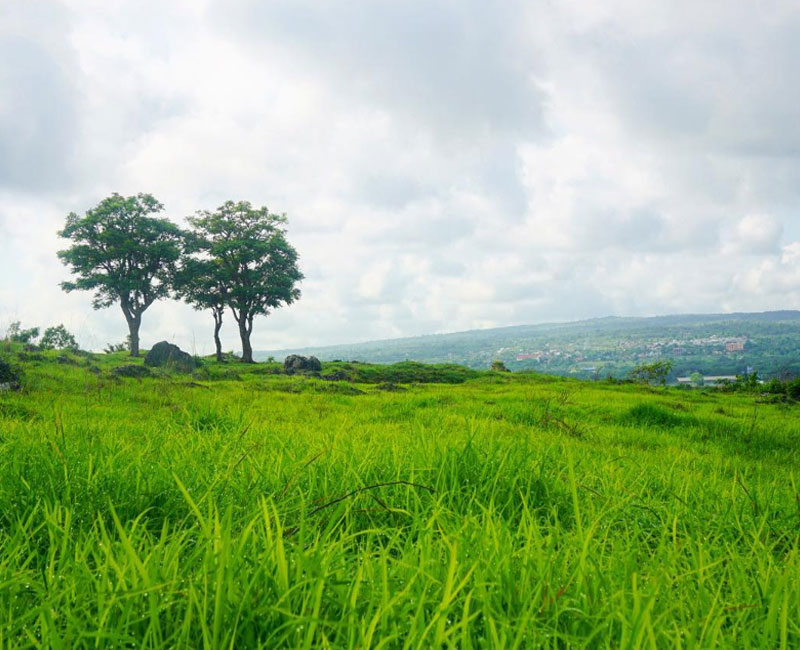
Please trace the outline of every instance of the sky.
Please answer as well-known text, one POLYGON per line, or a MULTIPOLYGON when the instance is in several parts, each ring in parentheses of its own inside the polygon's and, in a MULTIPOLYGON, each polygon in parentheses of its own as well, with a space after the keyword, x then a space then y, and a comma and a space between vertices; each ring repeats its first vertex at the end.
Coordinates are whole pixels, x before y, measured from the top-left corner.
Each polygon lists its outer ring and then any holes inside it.
MULTIPOLYGON (((800 307, 800 6, 797 0, 603 0, 499 0, 354 0, 334 3, 321 0, 0 0, 0 334, 13 321, 45 327, 63 322, 91 350, 123 340, 128 330, 118 306, 94 312, 89 292, 63 293, 58 285, 70 276, 55 254, 67 245, 57 234, 69 212, 82 214, 111 193, 151 193, 166 206, 163 215, 176 221, 229 200, 247 200, 288 216, 288 238, 298 250, 304 278, 300 301, 255 321, 254 349, 275 349, 604 316, 795 309, 800 307)), ((164 338, 200 355, 213 351, 212 316, 173 301, 160 301, 143 314, 142 347, 164 338)), ((240 348, 231 316, 222 331, 225 350, 240 348)))

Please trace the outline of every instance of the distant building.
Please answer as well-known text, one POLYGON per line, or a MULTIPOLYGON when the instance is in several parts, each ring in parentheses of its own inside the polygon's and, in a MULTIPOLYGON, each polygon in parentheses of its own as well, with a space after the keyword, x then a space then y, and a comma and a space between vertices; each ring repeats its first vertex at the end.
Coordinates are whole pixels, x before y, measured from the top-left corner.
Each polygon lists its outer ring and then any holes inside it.
POLYGON ((737 339, 733 340, 730 340, 725 343, 725 349, 727 353, 743 351, 746 339, 737 339))
POLYGON ((538 352, 534 353, 521 353, 517 355, 516 359, 517 361, 528 360, 540 360, 542 353, 538 352))
MULTIPOLYGON (((734 382, 738 379, 735 375, 729 375, 727 376, 703 376, 703 386, 715 386, 723 383, 734 382)), ((694 385, 693 381, 691 377, 679 377, 676 382, 680 385, 694 385)))

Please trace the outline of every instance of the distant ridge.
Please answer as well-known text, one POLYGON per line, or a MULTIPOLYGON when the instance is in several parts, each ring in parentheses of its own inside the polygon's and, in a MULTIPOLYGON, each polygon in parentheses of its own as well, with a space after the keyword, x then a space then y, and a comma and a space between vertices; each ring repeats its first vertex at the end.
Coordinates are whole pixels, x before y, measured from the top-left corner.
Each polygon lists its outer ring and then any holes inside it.
POLYGON ((638 363, 657 358, 673 360, 676 372, 700 371, 710 374, 735 374, 754 369, 765 374, 800 373, 800 310, 781 310, 753 313, 747 312, 629 317, 610 316, 576 321, 519 325, 334 345, 256 352, 255 357, 261 361, 271 356, 280 359, 290 354, 314 355, 323 360, 356 360, 375 363, 389 363, 411 360, 433 363, 449 362, 484 369, 495 359, 501 360, 514 370, 529 370, 582 377, 596 377, 600 374, 622 375, 638 363))

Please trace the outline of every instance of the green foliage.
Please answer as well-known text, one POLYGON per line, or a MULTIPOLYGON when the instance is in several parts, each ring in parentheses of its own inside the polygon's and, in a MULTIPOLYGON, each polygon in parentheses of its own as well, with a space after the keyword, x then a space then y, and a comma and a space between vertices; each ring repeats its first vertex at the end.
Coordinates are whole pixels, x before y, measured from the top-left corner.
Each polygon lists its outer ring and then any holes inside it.
POLYGON ((77 350, 78 346, 76 339, 62 324, 55 326, 49 327, 45 330, 39 345, 44 349, 77 350))
POLYGON ((26 329, 22 329, 20 321, 16 321, 11 323, 7 331, 6 338, 11 341, 30 345, 35 344, 40 334, 40 327, 34 327, 26 329))
POLYGON ((221 268, 217 262, 212 259, 199 259, 191 255, 192 248, 197 245, 196 234, 190 233, 187 237, 186 253, 181 257, 180 268, 176 273, 173 285, 176 295, 198 310, 211 310, 214 321, 214 337, 217 361, 223 361, 223 355, 219 333, 222 326, 228 291, 228 285, 221 268))
POLYGON ((267 315, 274 309, 293 302, 301 296, 296 285, 304 278, 297 265, 298 258, 296 250, 287 242, 285 229, 286 217, 270 213, 266 207, 255 208, 247 201, 236 202, 228 201, 214 212, 204 211, 191 218, 193 249, 206 255, 202 260, 186 264, 200 264, 202 281, 189 298, 199 304, 221 304, 222 299, 231 310, 238 324, 243 348, 243 362, 253 362, 250 340, 254 318, 259 315, 267 315))
POLYGON ((499 360, 494 360, 491 364, 491 370, 497 372, 509 372, 509 370, 506 366, 504 362, 499 360))
POLYGON ((481 376, 480 372, 453 364, 424 364, 416 362, 405 361, 399 363, 386 365, 380 364, 368 364, 356 362, 323 363, 322 377, 335 380, 344 380, 360 383, 380 384, 385 383, 442 383, 457 384, 481 376))
POLYGON ((109 343, 105 346, 104 351, 107 354, 112 354, 120 352, 129 351, 130 349, 130 339, 128 338, 125 342, 117 343, 109 343))
POLYGON ((748 373, 746 372, 736 376, 736 383, 738 388, 751 390, 759 388, 759 380, 757 372, 748 373))
MULTIPOLYGON (((26 366, 32 379, 30 392, 0 394, 0 633, 3 647, 270 648, 792 648, 800 646, 798 507, 800 422, 791 403, 754 405, 754 395, 584 382, 527 374, 478 372, 460 384, 406 384, 404 391, 381 390, 378 384, 349 384, 255 372, 263 367, 206 363, 209 373, 221 373, 211 388, 202 380, 166 375, 116 381, 109 374, 128 359, 100 354, 79 366, 57 364, 58 353, 43 352, 44 360, 26 366)), ((382 367, 348 364, 365 372, 383 372, 382 367)))
POLYGON ((14 368, 10 362, 1 357, 0 358, 0 385, 4 386, 11 389, 15 389, 19 388, 21 377, 21 373, 18 368, 14 368))
POLYGON ((213 309, 223 310, 225 306, 227 290, 227 282, 216 263, 212 260, 184 256, 181 260, 181 266, 176 274, 174 284, 177 296, 198 310, 213 309))
POLYGON ((164 207, 151 195, 147 194, 125 197, 115 193, 84 214, 83 218, 72 212, 58 235, 73 242, 70 248, 59 251, 58 256, 77 278, 60 284, 65 291, 82 290, 94 291, 93 305, 96 310, 119 302, 129 327, 131 340, 131 356, 138 356, 141 315, 153 302, 168 295, 181 247, 182 238, 179 228, 168 220, 148 216, 161 212, 164 207))
POLYGON ((667 378, 673 367, 672 361, 657 361, 649 363, 642 363, 633 368, 628 375, 629 378, 637 383, 655 384, 665 385, 667 378))

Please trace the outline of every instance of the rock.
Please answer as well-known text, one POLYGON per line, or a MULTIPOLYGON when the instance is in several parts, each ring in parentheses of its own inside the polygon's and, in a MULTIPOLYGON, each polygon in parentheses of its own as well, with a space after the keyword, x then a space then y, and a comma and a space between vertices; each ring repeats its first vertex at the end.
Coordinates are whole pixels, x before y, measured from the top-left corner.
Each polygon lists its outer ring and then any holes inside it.
POLYGON ((153 346, 145 357, 144 362, 145 366, 166 367, 181 372, 192 372, 195 368, 196 364, 194 358, 188 353, 183 351, 177 346, 166 341, 161 341, 153 346))
POLYGON ((291 375, 302 372, 319 372, 322 367, 321 362, 315 356, 306 357, 299 355, 288 355, 284 361, 284 373, 291 375))
POLYGON ((148 377, 152 375, 151 371, 146 367, 139 365, 129 364, 131 365, 126 365, 117 367, 112 370, 112 375, 120 377, 130 377, 137 378, 148 377))

